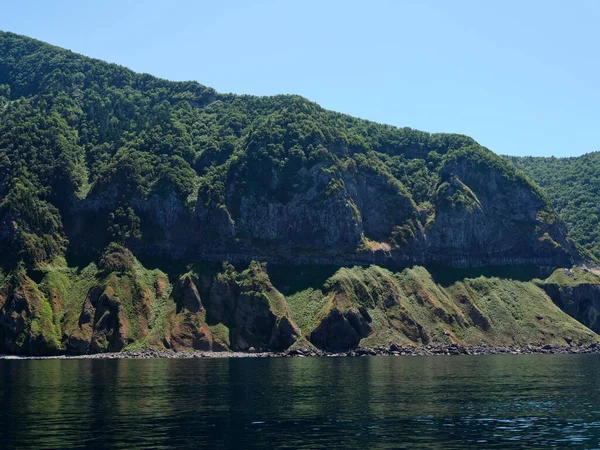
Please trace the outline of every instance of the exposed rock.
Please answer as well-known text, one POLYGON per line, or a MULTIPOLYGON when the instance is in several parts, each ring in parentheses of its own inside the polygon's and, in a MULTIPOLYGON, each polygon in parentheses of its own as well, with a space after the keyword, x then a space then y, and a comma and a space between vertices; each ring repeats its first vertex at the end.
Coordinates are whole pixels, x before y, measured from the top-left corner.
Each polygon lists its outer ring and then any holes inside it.
POLYGON ((522 182, 506 180, 499 172, 478 166, 477 161, 464 157, 448 163, 442 170, 442 181, 438 191, 435 219, 427 233, 426 245, 431 259, 460 267, 470 267, 486 265, 523 265, 528 260, 531 265, 569 265, 572 261, 572 254, 576 254, 572 244, 566 241, 566 228, 559 219, 548 226, 538 216, 545 207, 545 202, 529 185, 522 182), (547 240, 542 239, 544 232, 549 236, 547 240))
POLYGON ((177 281, 173 287, 172 295, 174 300, 177 304, 179 309, 184 308, 189 312, 196 313, 204 311, 200 295, 192 277, 187 275, 177 281))
POLYGON ((110 291, 105 291, 101 288, 97 287, 90 290, 83 304, 79 322, 79 328, 70 338, 67 344, 68 351, 75 353, 94 353, 110 351, 119 351, 125 346, 129 327, 129 323, 120 303, 112 297, 110 291))
POLYGON ((278 319, 276 326, 273 329, 268 348, 274 351, 281 351, 290 347, 298 339, 301 334, 297 327, 285 316, 278 319))
POLYGON ((322 319, 320 323, 310 336, 310 341, 319 348, 334 351, 343 351, 356 348, 359 344, 361 339, 368 336, 373 330, 371 326, 363 316, 358 311, 351 309, 343 313, 339 309, 334 308, 322 319))
POLYGON ((543 287, 552 300, 565 312, 595 332, 600 334, 600 284, 582 283, 570 286, 562 286, 558 284, 550 283, 545 283, 543 287))
POLYGON ((310 248, 319 247, 356 246, 361 242, 362 225, 352 198, 344 190, 328 195, 325 192, 333 176, 324 170, 323 166, 318 163, 300 176, 307 190, 297 193, 281 202, 267 197, 250 196, 241 198, 239 212, 233 216, 237 234, 250 236, 254 239, 310 248))
POLYGON ((53 322, 53 313, 50 305, 32 280, 18 268, 9 282, 4 284, 0 292, 0 348, 7 352, 16 353, 24 353, 34 355, 43 355, 59 353, 63 350, 59 341, 59 331, 53 322))
POLYGON ((233 326, 233 318, 236 302, 239 295, 239 288, 234 278, 219 274, 215 279, 210 289, 210 293, 207 302, 207 318, 210 322, 217 323, 223 323, 229 327, 233 326))
MULTIPOLYGON (((370 317, 368 313, 364 315, 354 309, 350 309, 344 315, 346 319, 354 329, 358 335, 358 336, 362 338, 367 336, 374 330, 370 324, 370 317)), ((366 312, 366 310, 362 309, 366 312)))
MULTIPOLYGON (((186 317, 169 330, 167 339, 170 347, 175 351, 196 350, 213 350, 213 340, 211 331, 206 324, 199 321, 197 317, 186 317)), ((221 346, 217 346, 217 350, 221 350, 221 346)))

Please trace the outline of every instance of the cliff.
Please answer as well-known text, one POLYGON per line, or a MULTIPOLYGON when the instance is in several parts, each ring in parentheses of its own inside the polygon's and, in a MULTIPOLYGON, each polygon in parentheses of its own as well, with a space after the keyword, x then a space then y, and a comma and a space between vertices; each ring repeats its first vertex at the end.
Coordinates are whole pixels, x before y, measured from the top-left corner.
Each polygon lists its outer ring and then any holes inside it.
POLYGON ((543 192, 507 162, 464 135, 434 134, 377 124, 328 111, 298 96, 257 97, 224 95, 196 83, 174 83, 140 74, 10 33, 0 33, 1 157, 0 249, 31 265, 48 262, 66 253, 94 258, 112 241, 123 243, 137 255, 183 261, 228 260, 247 263, 254 259, 283 263, 399 265, 441 263, 458 268, 503 265, 569 266, 582 257, 543 192))
POLYGON ((445 342, 472 344, 479 342, 499 343, 588 342, 597 336, 559 310, 548 295, 576 318, 582 315, 567 308, 555 293, 528 280, 464 278, 444 287, 429 275, 433 264, 447 268, 532 267, 546 274, 557 268, 567 268, 587 257, 569 237, 545 193, 512 165, 468 137, 454 134, 435 134, 374 123, 329 111, 299 96, 256 97, 221 94, 195 82, 171 82, 73 53, 26 37, 0 32, 0 266, 3 274, 0 295, 0 350, 27 353, 89 353, 140 347, 219 350, 282 349, 305 344, 329 350, 379 344, 445 342), (302 266, 336 269, 309 290, 289 291, 272 282, 269 271, 288 265, 288 278, 302 266))
POLYGON ((149 348, 155 349, 233 351, 280 351, 299 346, 313 346, 322 350, 343 351, 359 348, 453 344, 464 346, 586 345, 597 342, 600 278, 588 272, 576 271, 581 283, 562 280, 564 272, 560 269, 545 280, 523 281, 506 273, 501 276, 473 276, 457 272, 449 278, 446 270, 433 271, 417 266, 394 272, 380 267, 271 266, 255 262, 237 268, 229 264, 197 265, 178 275, 175 269, 170 276, 157 269, 147 270, 125 249, 112 245, 98 262, 81 269, 53 266, 27 272, 24 268, 0 279, 0 347, 4 352, 40 355, 65 353, 81 354, 149 348))
POLYGON ((600 228, 598 222, 600 215, 600 205, 597 200, 600 190, 600 152, 593 152, 577 157, 524 157, 504 156, 512 163, 543 188, 548 195, 557 211, 565 221, 572 237, 596 258, 600 258, 600 228))

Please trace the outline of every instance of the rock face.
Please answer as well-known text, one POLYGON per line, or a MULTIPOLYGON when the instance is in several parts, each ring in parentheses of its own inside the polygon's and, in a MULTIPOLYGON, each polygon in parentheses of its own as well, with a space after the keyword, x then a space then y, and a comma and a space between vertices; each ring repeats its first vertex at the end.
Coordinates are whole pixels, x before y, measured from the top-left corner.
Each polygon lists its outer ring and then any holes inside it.
MULTIPOLYGON (((272 262, 327 264, 339 265, 373 263, 381 264, 438 263, 461 268, 489 266, 533 265, 547 267, 569 266, 580 257, 574 244, 568 240, 565 226, 555 215, 539 192, 523 182, 509 179, 502 173, 473 163, 473 158, 462 157, 442 167, 431 210, 420 211, 406 189, 395 178, 365 171, 338 173, 321 163, 301 168, 294 176, 298 188, 277 196, 280 175, 273 173, 273 189, 249 191, 243 189, 244 182, 230 181, 224 203, 218 204, 200 194, 193 211, 172 195, 166 198, 134 199, 131 203, 142 221, 142 240, 129 240, 128 244, 136 254, 187 261, 198 260, 248 262, 256 258, 272 262)), ((77 206, 70 214, 89 218, 83 221, 90 226, 75 225, 71 219, 67 221, 68 236, 75 245, 88 236, 95 216, 102 213, 94 207, 77 206)), ((105 205, 91 197, 79 203, 105 205)), ((107 214, 116 205, 106 206, 107 214)))
POLYGON ((177 314, 171 317, 167 340, 169 346, 177 350, 188 348, 203 350, 225 350, 222 343, 213 341, 212 332, 207 324, 223 324, 229 331, 230 350, 266 349, 279 351, 287 349, 300 336, 300 332, 288 316, 284 298, 272 285, 266 273, 265 266, 257 263, 252 263, 246 271, 239 273, 234 271, 232 267, 227 267, 224 273, 220 273, 213 277, 195 277, 187 275, 177 281, 173 288, 172 297, 177 306, 177 314), (200 292, 204 292, 205 297, 203 302, 200 292))
POLYGON ((162 271, 144 269, 136 260, 125 272, 107 272, 93 264, 78 273, 61 268, 48 270, 35 281, 22 269, 6 276, 0 273, 0 351, 37 355, 63 353, 88 354, 146 348, 180 351, 285 351, 290 348, 305 347, 335 352, 386 347, 419 347, 440 345, 505 347, 509 346, 586 345, 600 340, 595 331, 600 331, 600 278, 583 269, 558 269, 548 279, 526 282, 505 278, 485 277, 467 278, 441 283, 425 268, 417 266, 394 272, 375 266, 338 269, 325 280, 316 282, 315 272, 307 272, 304 282, 297 269, 275 270, 271 279, 264 263, 253 262, 244 270, 237 270, 231 265, 189 271, 170 284, 162 271), (298 292, 292 285, 308 286, 298 292), (287 296, 281 293, 287 289, 294 291, 287 296))
MULTIPOLYGON (((244 263, 257 259, 274 262, 346 265, 372 263, 383 265, 429 264, 436 263, 463 268, 490 266, 534 265, 553 268, 570 266, 581 258, 575 246, 567 237, 567 230, 540 192, 528 182, 494 168, 492 163, 478 160, 476 151, 447 161, 439 170, 439 177, 426 207, 418 206, 405 186, 389 173, 378 173, 368 168, 341 171, 331 164, 320 162, 301 167, 291 175, 292 185, 277 170, 271 169, 267 187, 249 189, 247 181, 231 173, 222 199, 217 202, 201 189, 192 208, 172 193, 164 197, 154 195, 148 198, 134 197, 129 202, 141 222, 141 239, 127 239, 126 244, 135 254, 182 261, 230 261, 244 263)), ((97 217, 107 217, 119 204, 109 186, 92 192, 85 200, 73 200, 65 217, 65 227, 72 246, 101 249, 106 244, 105 223, 97 217)), ((497 157, 488 155, 492 162, 497 157)))
POLYGON ((199 291, 191 276, 185 276, 173 286, 172 296, 178 306, 179 311, 184 308, 191 313, 203 312, 204 310, 199 291))
POLYGON ((469 158, 463 158, 447 164, 442 171, 442 181, 438 187, 437 204, 435 220, 426 231, 426 246, 430 259, 461 267, 474 267, 488 264, 495 265, 520 265, 529 263, 541 266, 571 265, 576 252, 572 243, 567 241, 565 225, 559 220, 542 221, 541 215, 550 213, 545 211, 545 201, 530 186, 505 179, 500 173, 480 167, 469 158))
POLYGON ((268 349, 283 350, 293 344, 301 333, 289 318, 286 310, 285 299, 272 285, 266 273, 265 266, 257 263, 252 263, 246 272, 236 274, 230 271, 217 277, 210 290, 210 296, 208 302, 209 319, 221 322, 231 330, 230 341, 232 350, 247 350, 251 347, 258 349, 268 349))
POLYGON ((343 351, 356 348, 359 344, 362 338, 367 337, 373 330, 366 316, 355 310, 351 309, 343 313, 338 309, 333 309, 327 315, 310 335, 310 341, 319 348, 330 351, 343 351))
POLYGON ((542 284, 543 288, 556 305, 560 307, 563 311, 597 333, 600 333, 600 279, 591 276, 580 270, 558 269, 553 276, 552 276, 542 284), (557 281, 556 278, 557 273, 567 278, 568 283, 557 281))
POLYGON ((212 334, 208 326, 199 319, 192 317, 184 317, 183 320, 178 321, 169 328, 168 334, 166 339, 169 348, 177 351, 196 350, 220 350, 220 348, 213 348, 213 341, 212 334))
POLYGON ((212 333, 205 320, 206 315, 206 311, 203 305, 201 295, 196 283, 200 281, 189 275, 185 275, 174 284, 171 297, 176 305, 176 311, 172 312, 169 318, 169 324, 165 341, 167 347, 179 351, 192 349, 197 350, 214 350, 212 333))
POLYGON ((61 351, 59 332, 53 320, 53 312, 49 303, 33 281, 21 270, 17 270, 12 276, 10 280, 5 282, 0 291, 0 351, 14 353, 22 353, 34 355, 40 355, 55 354, 61 351))
POLYGON ((91 288, 84 302, 79 320, 79 329, 69 340, 67 346, 68 351, 78 354, 108 352, 117 352, 123 349, 126 343, 125 339, 129 328, 129 323, 123 309, 122 305, 108 293, 99 288, 91 288))

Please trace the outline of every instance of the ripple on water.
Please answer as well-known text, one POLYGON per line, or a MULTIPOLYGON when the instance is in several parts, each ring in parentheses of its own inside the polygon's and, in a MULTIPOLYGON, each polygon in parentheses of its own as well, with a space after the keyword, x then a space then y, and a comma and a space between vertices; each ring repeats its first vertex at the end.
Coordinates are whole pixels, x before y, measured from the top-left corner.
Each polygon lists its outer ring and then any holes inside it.
POLYGON ((0 364, 1 440, 3 448, 169 448, 173 446, 188 448, 255 448, 264 447, 311 448, 399 448, 451 448, 600 447, 600 379, 600 355, 523 355, 507 356, 434 358, 338 358, 198 360, 9 360, 0 364))

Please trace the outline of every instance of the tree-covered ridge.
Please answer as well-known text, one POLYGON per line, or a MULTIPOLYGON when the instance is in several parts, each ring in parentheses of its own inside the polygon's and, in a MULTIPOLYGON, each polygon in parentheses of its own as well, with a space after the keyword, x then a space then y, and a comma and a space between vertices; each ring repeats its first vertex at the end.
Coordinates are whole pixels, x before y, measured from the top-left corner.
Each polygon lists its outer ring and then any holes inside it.
POLYGON ((265 241, 289 242, 289 246, 385 248, 388 244, 405 252, 402 257, 427 262, 428 246, 451 247, 460 241, 464 246, 455 252, 475 251, 488 258, 498 254, 517 260, 513 249, 531 243, 531 251, 546 257, 556 249, 569 253, 569 247, 543 192, 511 165, 465 135, 437 134, 383 125, 326 110, 299 96, 252 97, 218 93, 195 82, 171 82, 83 56, 25 37, 0 31, 0 245, 9 255, 33 265, 56 258, 74 245, 97 252, 113 241, 148 252, 162 245, 157 253, 181 255, 183 247, 210 246, 252 252, 265 241), (508 199, 517 191, 538 217, 525 217, 516 204, 506 201, 502 210, 485 199, 498 193, 508 199), (474 232, 458 236, 448 231, 467 213, 474 232), (515 238, 506 248, 485 248, 487 235, 515 238), (488 228, 510 224, 501 234, 488 228), (466 242, 475 234, 487 229, 475 242, 466 242), (486 180, 491 174, 494 182, 488 186, 486 180), (433 238, 422 237, 432 230, 433 238), (516 238, 515 230, 525 230, 516 238), (170 243, 180 238, 180 246, 170 243))
POLYGON ((578 157, 559 158, 553 157, 505 157, 509 160, 541 186, 551 199, 556 209, 568 225, 573 238, 600 259, 600 152, 594 152, 578 157))
POLYGON ((581 257, 543 191, 509 162, 461 134, 436 134, 378 124, 327 110, 299 96, 255 97, 220 93, 194 82, 171 82, 83 56, 25 37, 0 32, 0 352, 30 353, 86 353, 138 348, 237 350, 255 349, 282 350, 298 344, 339 350, 402 343, 413 346, 442 342, 528 345, 541 343, 596 342, 598 336, 560 311, 552 300, 598 331, 595 318, 600 307, 597 280, 564 268, 549 282, 524 280, 531 267, 569 267, 581 257), (499 276, 499 265, 520 276, 480 277, 487 269, 499 276), (450 265, 474 271, 474 277, 456 277, 450 265), (589 291, 594 309, 581 300, 589 291))

